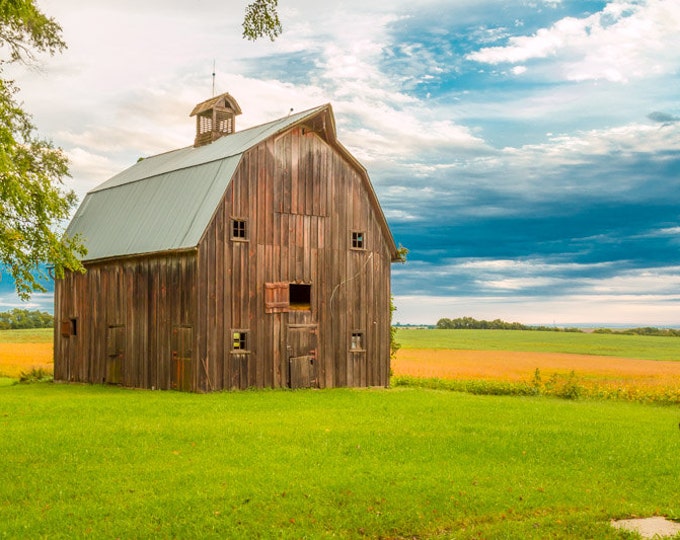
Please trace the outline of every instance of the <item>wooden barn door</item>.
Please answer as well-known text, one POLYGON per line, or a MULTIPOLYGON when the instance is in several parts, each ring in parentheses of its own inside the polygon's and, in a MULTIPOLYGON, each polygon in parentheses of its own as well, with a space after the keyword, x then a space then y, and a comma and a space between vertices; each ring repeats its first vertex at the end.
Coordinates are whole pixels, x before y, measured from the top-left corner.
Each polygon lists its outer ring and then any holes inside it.
POLYGON ((183 391, 192 391, 192 360, 193 338, 193 328, 189 326, 174 326, 172 333, 172 352, 171 375, 171 388, 183 391))
POLYGON ((111 384, 123 384, 123 374, 125 343, 125 327, 121 325, 108 326, 107 333, 107 356, 105 382, 111 384))
POLYGON ((230 365, 229 367, 230 379, 228 383, 228 388, 233 390, 235 389, 239 389, 243 390, 248 388, 248 354, 232 353, 229 356, 230 365))
POLYGON ((294 388, 301 388, 318 387, 317 367, 316 362, 318 325, 311 320, 311 313, 291 311, 289 315, 289 320, 287 330, 287 347, 289 362, 289 387, 294 388))

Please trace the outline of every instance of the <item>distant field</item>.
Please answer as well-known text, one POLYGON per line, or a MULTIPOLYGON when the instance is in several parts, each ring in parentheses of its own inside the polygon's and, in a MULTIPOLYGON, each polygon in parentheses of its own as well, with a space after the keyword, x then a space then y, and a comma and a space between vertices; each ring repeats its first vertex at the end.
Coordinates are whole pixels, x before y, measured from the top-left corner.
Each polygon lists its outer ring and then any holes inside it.
POLYGON ((10 330, 0 330, 0 343, 52 343, 54 334, 53 328, 44 328, 42 329, 32 329, 10 330))
POLYGON ((40 368, 53 372, 53 329, 27 329, 25 330, 0 330, 0 377, 18 378, 22 371, 29 371, 33 368, 40 368))
POLYGON ((398 329, 397 340, 404 349, 435 349, 497 351, 512 351, 609 356, 653 360, 680 361, 680 338, 668 337, 540 331, 474 330, 444 330, 398 329))
POLYGON ((480 330, 399 330, 397 339, 402 345, 391 365, 396 378, 411 377, 454 381, 459 385, 464 381, 491 381, 491 386, 501 384, 539 385, 544 392, 563 392, 566 384, 573 389, 573 394, 592 397, 676 403, 680 400, 680 338, 662 337, 526 331, 480 330))

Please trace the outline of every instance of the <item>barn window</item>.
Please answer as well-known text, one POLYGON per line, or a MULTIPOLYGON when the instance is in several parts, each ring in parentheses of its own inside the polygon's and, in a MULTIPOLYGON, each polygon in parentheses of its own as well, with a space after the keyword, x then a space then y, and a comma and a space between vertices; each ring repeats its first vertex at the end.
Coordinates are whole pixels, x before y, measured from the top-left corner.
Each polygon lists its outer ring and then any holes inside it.
POLYGON ((247 239, 247 235, 246 220, 242 219, 232 219, 232 239, 244 240, 247 239))
POLYGON ((77 335, 77 318, 66 319, 61 321, 61 327, 60 332, 62 337, 68 337, 77 335))
POLYGON ((311 310, 311 285, 307 284, 301 284, 291 283, 289 286, 289 308, 293 310, 311 310))
POLYGON ((351 238, 351 245, 352 249, 358 249, 362 250, 365 249, 365 233, 358 231, 353 231, 351 238))
POLYGON ((248 348, 248 332, 245 330, 232 330, 232 350, 241 352, 242 351, 246 351, 248 348))
POLYGON ((350 349, 354 351, 365 350, 364 343, 364 337, 363 332, 352 332, 351 339, 350 349))

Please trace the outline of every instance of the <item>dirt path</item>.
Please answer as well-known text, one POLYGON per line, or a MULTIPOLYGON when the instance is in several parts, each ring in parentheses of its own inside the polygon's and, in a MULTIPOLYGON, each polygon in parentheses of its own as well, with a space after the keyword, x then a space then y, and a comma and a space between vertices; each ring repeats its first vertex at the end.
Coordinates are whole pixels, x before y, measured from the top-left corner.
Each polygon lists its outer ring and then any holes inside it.
POLYGON ((671 386, 680 385, 680 362, 642 360, 614 357, 570 354, 502 351, 449 350, 410 349, 400 349, 392 363, 394 375, 405 375, 459 379, 480 379, 531 380, 537 367, 541 371, 541 375, 544 379, 553 373, 567 373, 573 370, 579 377, 596 379, 600 382, 623 385, 633 381, 636 385, 671 386))

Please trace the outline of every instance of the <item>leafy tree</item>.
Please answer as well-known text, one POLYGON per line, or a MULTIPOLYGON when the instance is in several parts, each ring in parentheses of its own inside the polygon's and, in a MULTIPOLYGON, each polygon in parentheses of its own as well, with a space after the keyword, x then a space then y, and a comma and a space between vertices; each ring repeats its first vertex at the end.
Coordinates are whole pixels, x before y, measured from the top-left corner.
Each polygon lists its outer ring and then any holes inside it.
POLYGON ((0 107, 0 262, 14 278, 18 295, 26 301, 34 291, 46 291, 41 281, 47 278, 45 264, 53 267, 55 278, 63 277, 65 270, 84 271, 78 258, 86 253, 80 238, 66 238, 59 232, 60 224, 65 220, 76 203, 76 193, 63 187, 63 178, 68 175, 68 161, 62 151, 37 135, 30 116, 14 98, 18 90, 14 82, 4 77, 4 65, 15 62, 33 62, 35 52, 53 54, 64 49, 66 45, 61 38, 61 27, 52 19, 40 12, 32 0, 0 0, 0 107))
POLYGON ((0 313, 0 330, 11 329, 51 328, 54 324, 54 316, 46 312, 25 310, 25 309, 14 308, 10 311, 0 313))
POLYGON ((471 317, 463 317, 454 319, 444 318, 439 319, 436 324, 436 328, 441 329, 480 329, 503 330, 517 330, 540 331, 563 332, 582 332, 582 330, 575 328, 562 328, 554 326, 530 326, 524 325, 518 322, 506 322, 499 319, 494 319, 493 321, 481 320, 477 320, 471 317))
POLYGON ((266 36, 272 41, 282 33, 282 26, 278 14, 278 0, 257 0, 247 5, 243 25, 243 38, 253 41, 266 36))

